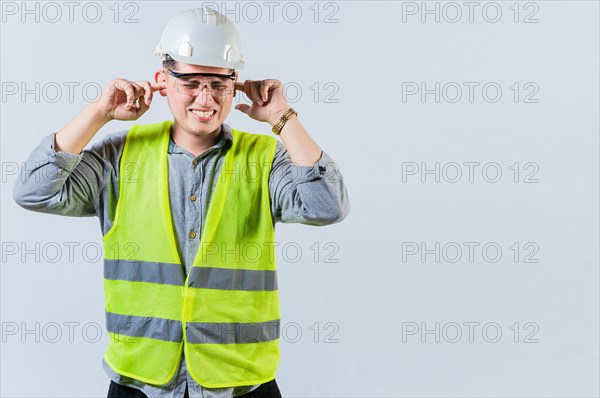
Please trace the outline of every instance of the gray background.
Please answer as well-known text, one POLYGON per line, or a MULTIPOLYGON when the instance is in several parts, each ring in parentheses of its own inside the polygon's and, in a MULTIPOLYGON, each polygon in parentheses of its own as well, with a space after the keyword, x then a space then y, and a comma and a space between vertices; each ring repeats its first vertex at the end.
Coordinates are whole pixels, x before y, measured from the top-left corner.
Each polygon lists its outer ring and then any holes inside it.
MULTIPOLYGON (((441 9, 439 23, 430 15, 407 15, 413 4, 421 10, 423 3, 381 2, 278 2, 270 22, 268 4, 256 1, 259 10, 238 4, 239 27, 247 62, 241 79, 279 78, 284 83, 306 129, 337 163, 346 181, 352 211, 344 222, 326 227, 277 224, 278 259, 282 307, 282 357, 276 380, 285 396, 599 396, 598 294, 599 2, 538 1, 518 3, 519 17, 516 23, 513 2, 479 2, 469 23, 468 8, 459 2, 463 18, 452 24, 456 9, 444 2, 428 2, 426 7, 441 9), (463 87, 463 97, 453 104, 453 83, 437 103, 432 95, 402 97, 404 82, 426 83, 428 88, 454 82, 463 87), (443 172, 438 183, 432 175, 404 175, 403 169, 415 163, 432 169, 438 161, 443 172), (407 242, 424 243, 429 250, 439 243, 441 258, 406 254, 407 242), (480 88, 493 81, 503 90, 498 102, 487 102, 480 88), (497 164, 503 176, 495 183, 485 181, 481 166, 497 164), (464 162, 480 162, 470 183, 464 162), (464 82, 479 83, 471 103, 464 82), (496 24, 481 15, 485 5, 488 19, 494 19, 496 6, 503 12, 496 24), (478 244, 471 262, 464 242, 478 244), (461 165, 462 179, 451 183, 456 164, 461 165), (511 86, 520 84, 520 97, 515 103, 511 86), (514 183, 513 163, 519 162, 518 182, 514 183), (493 263, 494 246, 502 249, 501 257, 493 263), (419 328, 416 335, 402 333, 413 325, 419 328), (465 250, 454 263, 456 245, 465 250), (478 323, 469 339, 468 322, 478 323), (292 23, 297 8, 303 11, 299 21, 292 23), (483 255, 481 248, 490 242, 493 247, 483 255), (538 90, 526 103, 524 96, 538 90), (528 14, 536 23, 523 22, 528 14), (320 87, 315 101, 315 81, 320 87)), ((151 81, 158 63, 152 54, 167 18, 202 2, 149 2, 117 3, 120 12, 115 23, 114 2, 97 2, 102 18, 93 24, 95 6, 79 2, 69 23, 68 8, 59 2, 62 17, 53 23, 57 11, 38 3, 40 20, 3 10, 1 49, 2 239, 1 294, 2 325, 1 396, 106 396, 109 382, 100 365, 108 337, 95 327, 104 323, 102 264, 95 249, 101 246, 98 221, 38 214, 21 209, 11 200, 16 170, 43 136, 61 128, 88 103, 80 88, 91 81, 103 86, 114 77, 151 81), (6 92, 24 81, 30 89, 40 82, 40 101, 6 92), (65 82, 78 83, 71 102, 65 82), (122 23, 128 13, 138 22, 122 23), (56 102, 56 85, 64 87, 56 102), (22 259, 22 248, 32 251, 22 259)), ((233 110, 226 122, 238 129, 270 135, 269 127, 233 110)), ((172 118, 165 100, 157 96, 151 108, 138 122, 151 122, 172 118)), ((95 139, 133 124, 113 121, 99 132, 95 139)), ((495 177, 491 167, 485 177, 495 177)))

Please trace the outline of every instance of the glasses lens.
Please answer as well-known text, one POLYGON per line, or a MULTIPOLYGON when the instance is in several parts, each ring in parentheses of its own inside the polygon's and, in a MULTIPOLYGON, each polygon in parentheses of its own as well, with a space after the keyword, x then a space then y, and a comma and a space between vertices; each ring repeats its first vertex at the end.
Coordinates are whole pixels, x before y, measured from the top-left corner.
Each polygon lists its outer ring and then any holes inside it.
POLYGON ((231 89, 232 83, 226 80, 217 78, 205 80, 201 80, 185 78, 181 78, 177 80, 177 92, 190 96, 198 96, 204 85, 208 91, 208 92, 214 96, 223 96, 233 91, 231 89))

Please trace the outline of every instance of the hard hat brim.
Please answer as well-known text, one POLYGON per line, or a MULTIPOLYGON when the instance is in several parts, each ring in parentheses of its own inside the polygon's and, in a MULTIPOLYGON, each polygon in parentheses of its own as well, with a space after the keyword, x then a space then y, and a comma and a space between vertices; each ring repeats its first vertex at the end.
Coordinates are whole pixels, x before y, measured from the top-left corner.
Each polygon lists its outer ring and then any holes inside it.
POLYGON ((193 56, 183 56, 176 54, 169 53, 169 56, 176 61, 181 63, 194 65, 214 67, 232 69, 236 70, 243 69, 244 65, 244 61, 239 61, 235 62, 215 59, 211 59, 213 60, 203 58, 201 62, 193 56))

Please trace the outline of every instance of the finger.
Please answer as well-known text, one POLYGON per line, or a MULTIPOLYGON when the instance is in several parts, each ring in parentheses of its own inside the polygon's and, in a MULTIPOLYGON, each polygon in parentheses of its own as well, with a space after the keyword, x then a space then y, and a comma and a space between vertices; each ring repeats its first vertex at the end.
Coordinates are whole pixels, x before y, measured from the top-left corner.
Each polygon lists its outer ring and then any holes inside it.
POLYGON ((262 101, 260 91, 260 87, 258 86, 262 83, 258 82, 257 83, 259 84, 252 84, 250 87, 251 94, 250 92, 249 96, 250 94, 250 98, 253 102, 257 102, 260 105, 262 105, 262 101))
POLYGON ((165 89, 166 89, 166 80, 165 82, 151 83, 151 91, 159 91, 165 89))
POLYGON ((135 89, 131 83, 130 82, 126 82, 121 85, 122 90, 125 91, 127 100, 126 103, 126 109, 129 110, 132 108, 135 102, 135 89))
POLYGON ((140 105, 139 101, 141 97, 142 97, 144 93, 144 89, 138 84, 134 82, 131 82, 132 86, 134 90, 134 100, 132 106, 131 104, 132 109, 135 108, 136 110, 139 109, 140 105))
POLYGON ((263 102, 266 102, 268 99, 268 92, 273 83, 266 80, 264 80, 261 85, 260 91, 261 97, 263 102))
POLYGON ((140 81, 142 82, 137 82, 142 88, 144 92, 143 94, 144 96, 144 103, 149 106, 151 101, 153 97, 153 89, 152 91, 151 83, 146 81, 140 81))
POLYGON ((237 104, 234 108, 246 114, 249 114, 249 110, 252 108, 249 105, 245 104, 237 104))
POLYGON ((139 83, 143 83, 141 82, 132 82, 133 85, 136 93, 136 99, 140 98, 140 97, 144 96, 145 92, 145 88, 139 83))
POLYGON ((150 104, 153 98, 153 91, 151 87, 150 83, 146 82, 145 91, 145 95, 146 105, 150 106, 150 104))
POLYGON ((125 92, 127 100, 126 107, 128 110, 132 107, 135 102, 136 97, 135 96, 135 89, 132 83, 128 81, 124 80, 120 80, 115 83, 114 87, 119 90, 125 92))
POLYGON ((146 112, 149 108, 150 107, 150 103, 148 102, 147 104, 145 101, 141 101, 140 100, 138 109, 136 109, 136 113, 137 117, 139 117, 146 112))
POLYGON ((244 88, 245 82, 234 82, 234 88, 236 89, 240 89, 238 90, 244 91, 244 88))
POLYGON ((114 96, 120 103, 121 93, 125 93, 126 104, 133 96, 134 90, 128 83, 125 79, 115 79, 110 86, 111 96, 114 96))

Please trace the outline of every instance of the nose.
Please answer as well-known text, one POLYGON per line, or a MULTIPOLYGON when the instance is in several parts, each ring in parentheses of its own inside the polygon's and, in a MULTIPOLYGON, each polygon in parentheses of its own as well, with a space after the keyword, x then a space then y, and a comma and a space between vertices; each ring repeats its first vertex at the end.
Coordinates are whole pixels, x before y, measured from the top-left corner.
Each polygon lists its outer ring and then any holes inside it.
POLYGON ((196 100, 199 100, 201 104, 202 103, 208 103, 213 102, 213 98, 211 93, 210 88, 208 83, 201 83, 200 87, 198 88, 199 92, 197 96, 196 95, 196 100))

